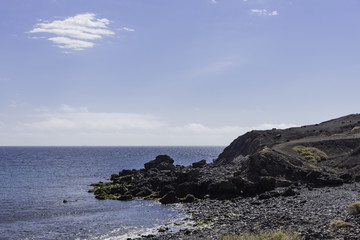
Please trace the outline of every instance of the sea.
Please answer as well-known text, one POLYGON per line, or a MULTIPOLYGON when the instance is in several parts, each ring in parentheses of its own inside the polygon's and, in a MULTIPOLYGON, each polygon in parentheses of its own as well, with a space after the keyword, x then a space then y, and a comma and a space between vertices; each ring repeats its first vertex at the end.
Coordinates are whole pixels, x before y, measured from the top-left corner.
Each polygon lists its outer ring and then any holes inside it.
POLYGON ((156 155, 167 154, 175 160, 175 164, 184 165, 189 165, 193 162, 204 159, 208 162, 212 162, 223 150, 224 146, 197 147, 85 147, 0 147, 0 239, 30 239, 88 239, 109 240, 133 238, 148 234, 156 234, 161 226, 168 226, 172 232, 182 227, 175 223, 182 221, 188 217, 180 204, 162 205, 155 201, 138 200, 128 201, 104 200, 97 200, 92 193, 87 192, 92 188, 89 184, 109 181, 110 174, 115 174, 124 169, 138 169, 143 168, 145 162, 155 159, 156 155))

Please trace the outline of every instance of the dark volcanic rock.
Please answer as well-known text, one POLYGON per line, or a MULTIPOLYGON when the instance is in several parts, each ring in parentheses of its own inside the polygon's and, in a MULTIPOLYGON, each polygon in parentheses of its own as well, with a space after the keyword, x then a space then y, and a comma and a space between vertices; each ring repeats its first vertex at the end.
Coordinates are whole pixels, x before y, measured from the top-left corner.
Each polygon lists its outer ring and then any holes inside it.
POLYGON ((297 194, 294 190, 293 188, 289 188, 285 190, 282 194, 282 196, 288 197, 291 196, 295 196, 297 194))
POLYGON ((209 193, 212 198, 216 198, 223 199, 231 198, 240 195, 240 191, 238 187, 231 181, 219 181, 221 182, 216 182, 211 184, 209 187, 209 193))
POLYGON ((165 196, 160 199, 160 202, 163 204, 178 203, 179 201, 179 200, 176 196, 175 192, 173 191, 170 192, 165 195, 165 196))
POLYGON ((206 160, 200 160, 202 161, 192 163, 192 166, 195 168, 200 168, 205 166, 206 164, 206 160))
POLYGON ((348 214, 346 209, 349 204, 360 199, 359 184, 347 184, 337 187, 331 187, 317 188, 310 192, 305 188, 298 189, 300 195, 296 194, 288 197, 271 197, 266 199, 250 198, 236 198, 231 201, 214 200, 208 199, 184 205, 194 222, 209 223, 199 229, 189 228, 173 233, 162 234, 143 239, 163 240, 178 239, 190 240, 195 239, 201 239, 218 240, 225 235, 241 235, 248 232, 253 233, 262 232, 266 232, 274 230, 286 230, 290 229, 299 233, 301 239, 315 240, 324 239, 328 240, 337 239, 358 240, 360 235, 360 216, 352 216, 348 214), (342 228, 332 227, 329 225, 337 220, 341 220, 350 225, 342 228))
POLYGON ((174 164, 173 166, 174 160, 167 155, 160 155, 156 157, 156 159, 144 164, 145 170, 148 170, 154 168, 160 170, 174 170, 175 168, 174 164))
POLYGON ((188 194, 192 194, 194 192, 194 188, 193 190, 195 184, 192 182, 186 182, 179 184, 176 189, 176 196, 180 197, 180 198, 184 197, 188 194))
POLYGON ((257 225, 266 231, 287 226, 293 227, 306 239, 360 239, 360 216, 351 216, 346 213, 346 205, 360 200, 358 184, 344 184, 360 180, 360 115, 354 114, 318 124, 281 130, 251 131, 235 139, 219 156, 213 163, 206 163, 205 159, 188 166, 175 166, 172 158, 166 155, 157 156, 154 160, 144 164, 144 169, 136 170, 124 170, 111 176, 111 182, 94 184, 93 191, 97 199, 131 200, 137 197, 149 200, 158 200, 164 204, 181 202, 186 206, 194 221, 204 224, 208 222, 210 227, 186 229, 173 234, 147 236, 146 239, 217 239, 221 236, 229 234, 240 234, 246 232, 253 232, 257 225), (350 223, 349 228, 330 229, 330 222, 340 219, 350 223), (293 148, 302 150, 296 152, 293 148))
MULTIPOLYGON (((207 164, 204 159, 189 166, 175 166, 172 158, 166 155, 159 155, 155 159, 144 164, 144 169, 136 170, 123 170, 118 174, 112 174, 110 183, 98 184, 93 191, 98 199, 107 199, 128 200, 138 196, 147 199, 161 199, 162 203, 176 202, 188 196, 193 196, 200 199, 208 197, 215 199, 229 199, 239 197, 250 197, 261 194, 262 199, 277 195, 273 190, 277 187, 288 187, 292 185, 304 185, 311 187, 336 186, 354 181, 360 181, 360 115, 351 115, 314 125, 287 129, 283 130, 277 129, 262 131, 251 131, 237 138, 225 149, 213 163, 207 164), (295 152, 294 147, 301 150, 295 152)), ((293 195, 293 189, 289 188, 283 195, 293 195)))
POLYGON ((191 203, 195 201, 196 201, 196 200, 195 196, 194 196, 190 194, 188 194, 182 201, 186 203, 191 203))

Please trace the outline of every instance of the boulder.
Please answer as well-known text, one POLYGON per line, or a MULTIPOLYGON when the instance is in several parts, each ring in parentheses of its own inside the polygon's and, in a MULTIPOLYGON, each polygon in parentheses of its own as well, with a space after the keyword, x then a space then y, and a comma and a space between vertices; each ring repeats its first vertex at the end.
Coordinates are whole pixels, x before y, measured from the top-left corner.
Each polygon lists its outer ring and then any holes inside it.
POLYGON ((119 176, 125 176, 130 175, 134 172, 131 170, 124 169, 124 171, 123 169, 120 173, 119 171, 119 176))
POLYGON ((202 161, 192 163, 192 167, 195 168, 201 168, 205 166, 206 164, 206 160, 200 160, 202 161))
POLYGON ((181 201, 187 203, 191 203, 195 201, 196 201, 196 199, 194 195, 191 194, 187 194, 189 195, 185 195, 187 196, 181 201))
POLYGON ((129 194, 127 194, 120 196, 117 200, 125 201, 129 201, 134 199, 134 197, 133 196, 129 194))
POLYGON ((160 201, 162 204, 166 204, 177 203, 179 202, 179 200, 176 196, 176 195, 174 191, 170 191, 172 192, 167 193, 165 196, 160 199, 160 201))
POLYGON ((209 186, 209 191, 211 198, 216 198, 223 199, 235 197, 240 195, 240 191, 236 185, 231 180, 225 181, 227 180, 222 180, 224 181, 216 182, 214 183, 209 186))
POLYGON ((167 155, 159 155, 153 160, 149 162, 144 164, 145 170, 148 170, 154 168, 160 170, 174 170, 175 168, 174 164, 173 166, 174 160, 167 155))
POLYGON ((188 194, 192 194, 193 192, 193 187, 194 183, 190 182, 186 182, 179 184, 177 187, 175 192, 177 197, 182 198, 186 196, 188 194))
POLYGON ((285 197, 293 196, 297 195, 297 192, 294 191, 293 188, 290 187, 286 189, 281 195, 285 197))
POLYGON ((346 183, 351 183, 353 180, 353 178, 351 174, 347 173, 340 175, 340 178, 346 183))
POLYGON ((276 183, 276 179, 273 177, 261 177, 258 183, 258 188, 259 192, 263 192, 270 191, 274 189, 275 189, 276 183))
POLYGON ((250 197, 255 196, 258 192, 258 185, 256 183, 249 181, 244 181, 244 184, 242 190, 242 196, 246 197, 250 197))
POLYGON ((123 194, 127 191, 126 187, 122 185, 118 184, 116 184, 112 186, 109 189, 109 193, 111 194, 115 194, 117 193, 122 195, 123 194))
POLYGON ((269 194, 271 193, 263 193, 259 195, 258 198, 259 200, 263 200, 272 198, 273 197, 269 194))
POLYGON ((162 188, 161 189, 159 194, 161 195, 159 196, 163 196, 172 191, 175 191, 175 187, 172 185, 168 184, 166 185, 162 188))
POLYGON ((200 175, 200 171, 197 169, 187 169, 189 170, 178 172, 176 173, 177 181, 177 182, 181 183, 186 182, 193 182, 197 180, 195 179, 198 179, 200 175))

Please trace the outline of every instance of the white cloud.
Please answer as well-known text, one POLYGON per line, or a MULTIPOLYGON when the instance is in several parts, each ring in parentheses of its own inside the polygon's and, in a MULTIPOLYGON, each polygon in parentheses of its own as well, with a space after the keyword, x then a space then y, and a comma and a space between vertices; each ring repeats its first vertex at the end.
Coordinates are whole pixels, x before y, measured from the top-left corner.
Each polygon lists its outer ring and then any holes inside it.
POLYGON ((49 38, 47 39, 58 45, 59 48, 68 49, 78 51, 83 50, 87 48, 90 48, 94 46, 94 43, 86 41, 78 40, 65 37, 52 37, 54 38, 49 38))
POLYGON ((275 128, 280 129, 284 129, 292 127, 296 127, 295 126, 294 124, 272 124, 266 123, 255 126, 250 127, 230 126, 215 127, 213 128, 207 127, 202 124, 198 123, 190 123, 181 128, 178 128, 178 130, 183 131, 204 132, 212 133, 225 134, 233 133, 239 135, 240 135, 252 130, 267 130, 275 128))
POLYGON ((209 131, 210 129, 201 124, 197 123, 191 123, 184 126, 185 131, 186 130, 195 131, 199 132, 200 131, 209 131))
POLYGON ((254 130, 266 130, 274 128, 282 129, 296 126, 292 124, 263 124, 255 126, 250 127, 232 126, 228 126, 208 127, 203 124, 199 123, 190 123, 183 126, 168 128, 165 133, 162 134, 167 137, 172 136, 171 140, 176 141, 183 145, 183 144, 196 145, 226 145, 230 143, 239 136, 244 134, 249 131, 254 130))
POLYGON ((106 36, 110 36, 115 34, 114 32, 108 29, 109 20, 105 18, 101 19, 96 19, 94 13, 86 13, 84 14, 79 14, 73 17, 69 17, 63 20, 57 20, 50 22, 42 21, 42 23, 36 24, 33 29, 28 32, 33 34, 44 33, 55 35, 57 37, 49 37, 48 40, 53 42, 60 48, 77 51, 86 49, 87 48, 91 48, 95 45, 94 40, 101 39, 106 36))
POLYGON ((212 5, 213 4, 216 4, 218 2, 215 0, 211 0, 212 5))
POLYGON ((47 37, 29 37, 29 39, 45 39, 47 37))
POLYGON ((155 116, 145 114, 133 113, 109 112, 101 112, 91 111, 84 107, 75 107, 64 104, 55 109, 44 107, 37 108, 30 114, 21 116, 22 122, 6 120, 6 116, 0 118, 0 127, 3 137, 0 141, 0 145, 105 145, 211 145, 227 145, 237 137, 251 130, 263 130, 275 128, 280 129, 295 126, 291 124, 263 124, 255 126, 230 126, 224 125, 210 126, 197 122, 192 122, 182 125, 172 122, 173 123, 166 122, 155 116))
POLYGON ((276 11, 269 12, 265 9, 251 9, 251 13, 253 14, 257 14, 259 16, 274 16, 278 15, 278 12, 276 11))
MULTIPOLYGON (((71 107, 70 106, 65 104, 61 104, 59 110, 62 112, 75 112, 76 110, 75 108, 71 107)), ((84 108, 82 108, 77 111, 82 111, 83 113, 84 109, 83 111, 84 108)), ((85 108, 85 112, 87 112, 87 109, 85 108)))
POLYGON ((134 32, 136 30, 131 28, 125 27, 124 27, 120 30, 131 32, 134 32))
POLYGON ((158 128, 164 125, 164 123, 149 115, 121 113, 112 113, 90 112, 85 108, 74 108, 67 105, 63 104, 58 111, 42 113, 36 115, 37 120, 32 122, 22 123, 20 127, 27 129, 31 129, 45 131, 72 130, 73 131, 87 131, 108 130, 110 131, 132 129, 143 129, 141 130, 158 128))

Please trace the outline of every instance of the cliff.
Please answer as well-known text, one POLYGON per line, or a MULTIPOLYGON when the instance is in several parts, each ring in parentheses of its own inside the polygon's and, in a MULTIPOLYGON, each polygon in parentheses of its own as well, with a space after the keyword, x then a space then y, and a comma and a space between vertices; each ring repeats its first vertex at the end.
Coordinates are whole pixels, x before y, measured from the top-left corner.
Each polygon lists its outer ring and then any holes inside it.
POLYGON ((117 174, 112 175, 111 182, 95 184, 94 192, 98 199, 106 199, 129 200, 136 198, 153 199, 159 200, 163 203, 184 202, 190 202, 205 198, 227 199, 237 197, 246 197, 264 194, 277 188, 281 189, 275 195, 290 195, 295 194, 292 190, 292 186, 303 185, 310 187, 334 186, 360 180, 360 114, 354 114, 317 124, 281 130, 277 129, 262 131, 251 131, 235 139, 219 156, 213 163, 206 164, 203 160, 190 166, 175 166, 172 158, 165 155, 159 156, 145 165, 144 169, 136 170, 124 170, 117 174))

